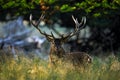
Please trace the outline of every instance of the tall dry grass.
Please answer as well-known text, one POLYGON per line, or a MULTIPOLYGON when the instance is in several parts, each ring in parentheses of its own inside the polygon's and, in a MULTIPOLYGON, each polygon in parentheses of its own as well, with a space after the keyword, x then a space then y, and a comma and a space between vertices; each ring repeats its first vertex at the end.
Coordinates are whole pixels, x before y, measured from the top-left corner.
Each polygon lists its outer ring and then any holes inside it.
POLYGON ((65 62, 61 62, 61 60, 57 66, 49 65, 48 61, 40 59, 41 58, 35 57, 31 58, 27 57, 24 55, 20 55, 19 54, 18 59, 14 59, 12 56, 4 54, 4 53, 0 51, 0 80, 119 80, 120 78, 120 63, 118 59, 119 58, 113 57, 115 56, 110 56, 108 57, 103 61, 100 59, 96 57, 93 58, 93 63, 84 68, 82 67, 78 68, 80 67, 75 68, 71 63, 65 62))

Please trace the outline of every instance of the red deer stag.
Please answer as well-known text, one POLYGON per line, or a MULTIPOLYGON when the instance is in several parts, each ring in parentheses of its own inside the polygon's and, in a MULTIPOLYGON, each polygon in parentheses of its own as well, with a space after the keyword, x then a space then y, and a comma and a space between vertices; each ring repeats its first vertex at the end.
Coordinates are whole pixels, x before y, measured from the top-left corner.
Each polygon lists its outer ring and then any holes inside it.
POLYGON ((44 19, 44 15, 41 15, 41 16, 37 22, 33 23, 32 19, 32 15, 30 15, 30 21, 34 27, 38 30, 39 30, 39 32, 47 38, 47 39, 51 44, 50 49, 51 47, 49 55, 50 61, 50 62, 54 63, 60 59, 67 60, 65 59, 72 61, 74 65, 75 64, 87 63, 91 63, 91 58, 87 53, 83 52, 72 52, 66 53, 62 46, 64 43, 68 41, 71 37, 75 35, 85 26, 86 22, 86 18, 84 16, 79 24, 79 22, 78 22, 77 18, 75 19, 73 15, 72 18, 75 23, 75 30, 72 32, 68 34, 64 35, 65 34, 60 35, 60 38, 55 38, 55 37, 51 31, 51 34, 47 34, 46 32, 42 32, 39 27, 39 25, 40 21, 44 19))

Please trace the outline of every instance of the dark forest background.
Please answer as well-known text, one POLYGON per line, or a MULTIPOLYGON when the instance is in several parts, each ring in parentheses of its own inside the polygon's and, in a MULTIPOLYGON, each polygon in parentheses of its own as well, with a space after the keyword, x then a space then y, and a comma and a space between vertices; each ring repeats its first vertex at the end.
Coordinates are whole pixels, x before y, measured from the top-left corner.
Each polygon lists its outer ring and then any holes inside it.
POLYGON ((0 0, 0 21, 2 22, 6 22, 12 20, 16 18, 15 16, 24 16, 24 20, 30 21, 29 20, 29 15, 32 14, 34 15, 34 19, 38 20, 37 19, 41 16, 39 15, 44 14, 46 19, 45 21, 49 27, 53 26, 56 22, 57 23, 62 27, 69 28, 73 28, 74 24, 74 23, 71 18, 71 15, 73 15, 78 18, 79 22, 80 21, 82 16, 86 16, 87 21, 86 26, 89 27, 90 31, 90 36, 86 38, 80 38, 77 36, 78 37, 74 40, 70 40, 68 43, 72 45, 71 51, 75 50, 76 48, 76 51, 85 51, 95 55, 104 54, 109 54, 111 53, 117 55, 120 51, 120 9, 120 1, 118 0, 13 0, 0 0), (6 17, 8 14, 12 17, 8 19, 6 17), (83 42, 79 42, 80 39, 83 42))

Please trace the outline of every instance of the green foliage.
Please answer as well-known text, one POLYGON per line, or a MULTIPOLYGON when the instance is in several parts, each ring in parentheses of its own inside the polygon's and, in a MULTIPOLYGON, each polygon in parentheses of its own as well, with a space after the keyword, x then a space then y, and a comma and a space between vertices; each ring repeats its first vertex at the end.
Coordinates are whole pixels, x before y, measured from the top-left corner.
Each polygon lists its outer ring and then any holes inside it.
POLYGON ((1 0, 0 3, 1 6, 3 10, 7 10, 10 9, 10 12, 14 12, 15 13, 11 13, 16 15, 25 14, 29 12, 29 9, 34 9, 35 8, 35 4, 38 3, 37 6, 39 4, 38 0, 35 0, 35 2, 28 2, 25 0, 13 0, 15 1, 11 0, 7 1, 1 0))
POLYGON ((2 7, 5 9, 8 8, 21 7, 21 8, 30 7, 26 2, 26 0, 13 0, 15 1, 10 1, 6 2, 2 1, 3 5, 2 3, 2 7))
POLYGON ((60 11, 63 12, 67 12, 72 11, 76 9, 76 7, 72 7, 67 4, 65 4, 61 6, 60 11))
POLYGON ((43 0, 47 3, 50 4, 54 4, 57 0, 43 0))
MULTIPOLYGON (((87 16, 88 19, 90 19, 92 20, 88 22, 88 25, 93 26, 93 25, 95 26, 109 26, 110 23, 113 22, 112 19, 108 19, 111 18, 116 17, 116 15, 119 15, 120 11, 120 1, 118 0, 114 0, 110 1, 106 0, 84 0, 80 1, 66 0, 62 1, 64 0, 34 0, 30 1, 22 0, 10 0, 8 1, 0 0, 1 9, 6 11, 11 12, 11 14, 15 15, 30 14, 32 12, 37 15, 39 16, 40 14, 37 13, 45 12, 47 16, 52 17, 50 16, 55 17, 59 17, 59 14, 64 13, 70 13, 71 15, 74 14, 79 14, 78 18, 79 17, 83 16, 87 16), (104 21, 106 21, 102 24, 100 23, 104 21), (10 11, 7 10, 9 9, 10 11), (104 20, 101 20, 102 19, 104 20), (104 24, 105 22, 105 25, 104 24)), ((55 18, 50 18, 53 19, 55 18)))
MULTIPOLYGON (((78 2, 78 1, 67 0, 63 1, 59 0, 35 0, 26 2, 26 0, 13 0, 15 1, 11 0, 7 1, 2 0, 0 1, 0 5, 1 5, 3 9, 12 8, 18 7, 18 11, 20 9, 24 10, 27 9, 32 9, 37 8, 34 6, 39 5, 39 7, 42 1, 44 4, 44 5, 48 5, 50 7, 52 6, 53 7, 59 6, 60 8, 59 10, 62 12, 68 12, 77 10, 81 10, 81 9, 85 11, 86 13, 90 13, 93 12, 91 13, 95 12, 94 13, 93 15, 97 13, 105 12, 107 8, 108 9, 119 9, 120 5, 120 1, 118 0, 109 1, 107 0, 101 0, 103 1, 99 0, 98 1, 94 0, 86 0, 78 2)), ((96 15, 99 16, 101 15, 96 15)), ((56 8, 52 8, 54 9, 56 8)))

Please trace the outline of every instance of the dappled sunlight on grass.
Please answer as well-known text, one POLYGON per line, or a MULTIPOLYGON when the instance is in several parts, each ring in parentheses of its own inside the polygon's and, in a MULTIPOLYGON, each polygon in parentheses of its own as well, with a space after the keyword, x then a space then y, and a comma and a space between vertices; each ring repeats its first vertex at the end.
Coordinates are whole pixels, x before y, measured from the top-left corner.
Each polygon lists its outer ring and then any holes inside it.
POLYGON ((48 61, 46 61, 36 57, 36 58, 31 59, 22 55, 18 57, 18 60, 14 60, 13 58, 7 58, 9 56, 3 57, 6 58, 5 61, 4 62, 0 61, 0 80, 116 80, 120 79, 120 75, 119 77, 120 71, 120 63, 116 57, 112 58, 113 57, 109 58, 109 56, 106 61, 100 61, 100 59, 96 57, 93 60, 92 64, 89 65, 85 67, 74 67, 71 63, 67 62, 62 62, 60 61, 55 67, 54 65, 50 66, 49 65, 48 61))

